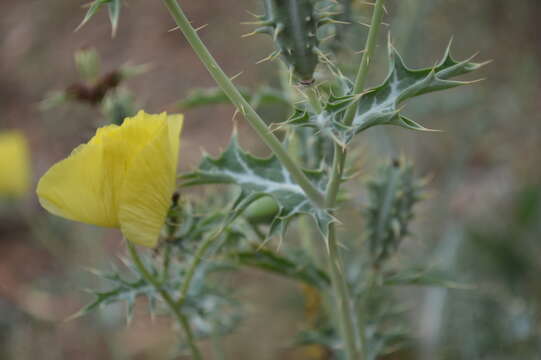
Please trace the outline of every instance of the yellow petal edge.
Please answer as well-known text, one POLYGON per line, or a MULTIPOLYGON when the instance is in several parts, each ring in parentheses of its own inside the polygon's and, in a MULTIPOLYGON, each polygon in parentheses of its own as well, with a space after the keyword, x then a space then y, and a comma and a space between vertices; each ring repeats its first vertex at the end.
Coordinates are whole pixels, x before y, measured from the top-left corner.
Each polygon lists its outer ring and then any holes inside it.
POLYGON ((54 214, 68 219, 101 226, 119 228, 127 239, 137 244, 152 247, 156 245, 170 205, 171 196, 175 189, 176 172, 180 142, 179 138, 183 122, 183 115, 151 115, 141 111, 134 117, 125 119, 121 126, 112 125, 100 128, 89 142, 76 148, 69 157, 59 162, 49 169, 39 182, 37 192, 40 202, 45 209, 54 214))

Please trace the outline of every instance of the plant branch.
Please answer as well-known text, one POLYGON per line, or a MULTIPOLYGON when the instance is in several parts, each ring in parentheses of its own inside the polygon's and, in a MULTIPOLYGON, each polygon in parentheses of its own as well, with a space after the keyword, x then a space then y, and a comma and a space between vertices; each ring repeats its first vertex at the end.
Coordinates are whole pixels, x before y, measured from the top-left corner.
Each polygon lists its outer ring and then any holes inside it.
POLYGON ((179 324, 186 334, 186 340, 191 351, 194 360, 202 360, 202 356, 195 342, 192 330, 188 320, 182 313, 179 307, 175 302, 169 292, 163 288, 159 281, 152 273, 147 270, 140 257, 135 246, 130 241, 126 241, 130 254, 137 269, 141 276, 156 289, 175 316, 179 324))
POLYGON ((331 273, 331 278, 336 301, 338 306, 340 330, 345 343, 345 348, 348 360, 360 360, 359 352, 357 348, 356 333, 353 321, 351 298, 349 289, 343 269, 341 257, 338 251, 338 246, 336 236, 336 229, 333 223, 329 228, 328 245, 328 257, 331 273))
POLYGON ((184 303, 187 297, 192 280, 198 267, 203 259, 203 257, 210 247, 214 242, 220 236, 223 231, 225 226, 215 232, 205 240, 197 250, 194 256, 193 260, 184 277, 181 289, 179 298, 176 302, 176 306, 181 307, 184 303))
MULTIPOLYGON (((360 349, 357 348, 357 335, 353 321, 350 291, 343 271, 343 267, 337 244, 335 224, 330 224, 328 243, 328 254, 332 280, 335 296, 338 302, 340 321, 340 328, 345 342, 347 358, 349 360, 359 360, 363 358, 364 348, 364 336, 360 336, 360 349)), ((371 24, 365 48, 356 78, 353 90, 353 94, 360 94, 364 89, 365 82, 372 56, 374 52, 376 40, 383 15, 383 0, 377 0, 375 6, 371 24)), ((342 176, 348 151, 335 143, 331 177, 326 190, 325 202, 325 206, 331 210, 335 207, 338 193, 342 180, 342 176)), ((357 108, 354 103, 347 108, 344 118, 344 124, 349 127, 354 119, 357 108)), ((360 329, 361 334, 366 330, 360 329)))
MULTIPOLYGON (((370 29, 365 46, 365 48, 357 74, 353 90, 353 94, 360 94, 364 89, 365 81, 374 52, 377 37, 384 12, 384 0, 377 0, 371 22, 370 29)), ((335 149, 334 153, 331 178, 327 186, 325 204, 326 208, 334 208, 338 192, 342 178, 343 170, 347 154, 347 150, 335 144, 335 149)), ((347 108, 344 118, 344 124, 349 127, 353 122, 357 108, 355 103, 347 108)))
POLYGON ((217 83, 237 109, 245 118, 258 135, 277 157, 300 187, 304 190, 309 199, 319 207, 323 207, 324 201, 323 195, 310 181, 289 155, 277 137, 269 131, 266 124, 252 107, 241 94, 210 53, 191 24, 176 0, 163 0, 170 13, 194 51, 217 83))
MULTIPOLYGON (((364 89, 366 78, 374 53, 376 43, 384 12, 384 0, 376 0, 376 1, 368 35, 365 46, 364 51, 356 77, 353 89, 353 94, 360 94, 364 89)), ((355 116, 356 108, 355 104, 351 104, 346 111, 344 119, 344 123, 347 127, 351 125, 355 116)))

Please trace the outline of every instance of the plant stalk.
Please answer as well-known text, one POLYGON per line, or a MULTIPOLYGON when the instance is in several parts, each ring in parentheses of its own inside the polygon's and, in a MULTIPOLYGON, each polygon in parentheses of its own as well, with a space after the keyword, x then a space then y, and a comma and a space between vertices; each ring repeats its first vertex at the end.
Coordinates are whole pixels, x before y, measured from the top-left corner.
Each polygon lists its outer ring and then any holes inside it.
POLYGON ((221 234, 224 228, 220 228, 220 229, 206 239, 197 250, 194 256, 193 260, 184 277, 181 289, 179 298, 176 302, 176 306, 181 307, 184 303, 187 297, 192 280, 198 267, 203 259, 203 257, 210 247, 214 242, 221 234))
POLYGON ((241 94, 210 53, 191 24, 176 0, 163 0, 171 15, 189 43, 194 51, 217 83, 237 109, 245 118, 257 134, 276 156, 313 203, 322 208, 324 204, 324 199, 323 195, 310 181, 289 155, 279 140, 267 127, 265 123, 249 103, 241 94))
POLYGON ((147 270, 140 257, 135 246, 130 241, 126 241, 130 254, 137 269, 141 276, 155 288, 172 311, 179 324, 186 334, 186 339, 194 360, 203 360, 202 356, 195 342, 192 330, 188 320, 182 313, 180 310, 180 306, 176 304, 174 300, 167 290, 164 289, 157 278, 147 270))
MULTIPOLYGON (((353 90, 353 94, 360 94, 364 89, 367 74, 373 57, 378 35, 384 12, 384 0, 376 0, 375 4, 369 32, 366 42, 364 51, 356 77, 353 90)), ((352 124, 356 110, 355 104, 351 104, 346 111, 344 122, 346 126, 350 126, 352 124)))
POLYGON ((341 257, 338 251, 338 246, 336 236, 336 229, 333 223, 330 225, 328 237, 328 257, 331 273, 331 278, 336 301, 338 306, 339 318, 339 325, 342 336, 345 343, 346 357, 347 360, 361 360, 360 353, 357 347, 356 334, 354 323, 354 318, 352 310, 351 297, 349 289, 344 272, 341 257))
MULTIPOLYGON (((335 223, 331 223, 329 228, 328 247, 328 255, 334 292, 339 305, 340 327, 346 346, 347 360, 362 360, 364 352, 364 338, 362 335, 359 340, 360 349, 357 348, 356 338, 357 333, 353 322, 351 298, 349 288, 343 271, 342 260, 338 250, 336 235, 335 223)), ((381 23, 384 11, 383 6, 385 0, 376 0, 375 7, 365 48, 356 78, 353 90, 353 94, 360 94, 364 89, 366 78, 371 60, 373 56, 377 37, 381 23)), ((326 190, 325 207, 333 211, 336 203, 338 193, 342 180, 342 176, 347 155, 347 150, 335 144, 332 169, 332 174, 326 190)), ((347 108, 344 118, 344 124, 350 126, 353 122, 357 107, 353 104, 347 108)), ((358 329, 362 334, 365 329, 358 329)))
MULTIPOLYGON (((374 54, 375 46, 382 20, 384 12, 384 0, 376 0, 374 11, 372 18, 369 32, 365 46, 365 51, 363 54, 359 68, 357 73, 353 90, 353 94, 360 94, 364 89, 366 77, 370 66, 371 60, 374 54)), ((347 154, 347 150, 335 144, 333 163, 333 171, 326 192, 326 197, 325 204, 327 208, 334 208, 342 177, 344 167, 347 154)), ((349 127, 353 122, 357 107, 353 104, 347 108, 344 118, 344 124, 349 127)))

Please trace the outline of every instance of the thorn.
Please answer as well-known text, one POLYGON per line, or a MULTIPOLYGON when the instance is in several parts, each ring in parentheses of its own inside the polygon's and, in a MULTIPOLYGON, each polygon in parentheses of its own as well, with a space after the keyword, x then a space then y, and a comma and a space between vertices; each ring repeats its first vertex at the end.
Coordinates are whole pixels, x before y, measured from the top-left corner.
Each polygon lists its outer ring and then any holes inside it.
POLYGON ((326 24, 337 24, 350 25, 351 23, 352 22, 343 21, 334 19, 330 19, 325 21, 326 24))
POLYGON ((366 23, 361 22, 357 22, 357 23, 366 27, 369 29, 371 28, 371 25, 366 23))
POLYGON ((195 32, 198 32, 203 29, 207 27, 209 24, 205 24, 195 29, 195 32))
POLYGON ((252 21, 240 22, 241 25, 264 25, 268 24, 268 22, 257 20, 259 21, 252 21))
POLYGON ((239 113, 239 111, 236 107, 235 110, 232 116, 231 120, 234 124, 235 129, 236 128, 237 120, 236 118, 239 113))
POLYGON ((336 35, 337 34, 332 34, 330 35, 329 35, 321 39, 320 38, 320 42, 325 42, 335 37, 336 35))
POLYGON ((320 57, 323 62, 330 64, 332 64, 332 62, 328 56, 324 52, 319 49, 316 48, 316 52, 319 57, 320 57))
POLYGON ((174 27, 169 30, 168 31, 168 32, 172 32, 180 29, 180 27, 178 26, 176 26, 174 27))
POLYGON ((245 110, 244 105, 241 104, 240 107, 240 112, 244 115, 242 116, 246 116, 246 108, 245 110))
POLYGON ((241 35, 241 38, 244 38, 252 36, 258 34, 258 30, 257 29, 253 31, 245 34, 241 35))
POLYGON ((262 18, 265 16, 263 15, 258 15, 248 10, 245 10, 248 14, 254 17, 258 18, 262 18))
POLYGON ((472 85, 486 80, 486 78, 481 78, 477 79, 469 81, 461 81, 459 82, 465 85, 472 85))
POLYGON ((277 25, 273 34, 273 41, 275 41, 276 42, 278 35, 284 30, 285 26, 281 23, 277 25))
POLYGON ((272 61, 281 54, 281 51, 276 50, 266 57, 256 62, 256 64, 260 64, 267 61, 272 61))
POLYGON ((243 71, 241 71, 235 75, 231 77, 230 78, 231 81, 233 81, 242 74, 243 74, 243 71))
POLYGON ((493 59, 489 59, 489 60, 479 63, 476 64, 479 68, 489 64, 493 62, 494 61, 493 59))
POLYGON ((279 131, 280 131, 288 125, 288 123, 286 122, 282 122, 280 123, 275 123, 270 125, 269 128, 269 132, 270 130, 272 134, 273 133, 279 131))

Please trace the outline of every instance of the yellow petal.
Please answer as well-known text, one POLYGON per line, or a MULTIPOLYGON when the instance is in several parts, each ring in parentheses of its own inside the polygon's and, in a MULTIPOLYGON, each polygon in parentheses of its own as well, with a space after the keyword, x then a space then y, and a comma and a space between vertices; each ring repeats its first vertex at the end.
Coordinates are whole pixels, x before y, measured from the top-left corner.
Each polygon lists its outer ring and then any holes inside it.
MULTIPOLYGON (((126 180, 120 192, 119 209, 119 219, 122 232, 128 240, 140 245, 151 247, 156 246, 160 232, 164 224, 167 213, 171 203, 171 198, 176 186, 176 172, 179 144, 179 137, 183 121, 182 116, 161 117, 154 116, 154 120, 160 122, 160 128, 151 139, 133 158, 127 169, 126 180)), ((147 126, 147 124, 132 122, 132 126, 147 126)))
POLYGON ((131 181, 127 173, 132 163, 137 156, 159 133, 161 128, 165 125, 167 118, 165 113, 158 115, 150 115, 141 111, 134 117, 125 119, 122 126, 110 126, 99 129, 91 143, 103 145, 103 167, 111 190, 110 200, 116 220, 119 225, 118 219, 120 196, 126 182, 131 181))
POLYGON ((118 221, 112 201, 112 186, 108 180, 107 173, 104 167, 103 144, 91 141, 87 144, 81 145, 75 149, 69 157, 57 163, 46 172, 38 183, 37 192, 41 205, 51 213, 68 219, 106 227, 118 227, 118 221))
POLYGON ((27 191, 30 184, 30 166, 28 146, 26 139, 23 134, 17 131, 11 131, 0 134, 0 195, 15 196, 23 196, 27 191))
POLYGON ((166 114, 150 115, 141 111, 134 117, 125 119, 121 126, 111 125, 98 129, 95 136, 86 144, 79 147, 66 159, 53 166, 40 180, 37 191, 42 205, 52 213, 69 219, 101 226, 120 227, 125 237, 132 242, 148 246, 155 246, 166 216, 175 187, 176 169, 179 145, 179 136, 182 125, 182 116, 172 116, 168 118, 166 114))

